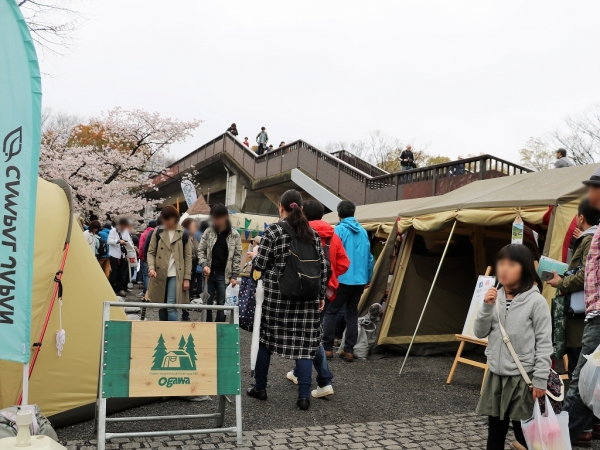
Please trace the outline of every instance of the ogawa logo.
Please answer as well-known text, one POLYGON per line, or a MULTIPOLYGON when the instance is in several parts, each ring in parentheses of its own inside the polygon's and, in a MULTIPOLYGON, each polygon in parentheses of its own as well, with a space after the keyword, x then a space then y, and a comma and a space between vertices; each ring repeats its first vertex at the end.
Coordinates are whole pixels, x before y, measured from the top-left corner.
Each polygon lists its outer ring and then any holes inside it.
MULTIPOLYGON (((161 334, 154 349, 152 371, 195 371, 197 358, 193 336, 190 333, 187 340, 182 335, 177 349, 169 350, 166 348, 165 341, 162 334, 161 334)), ((172 386, 167 383, 175 378, 160 378, 168 381, 161 385, 167 384, 167 388, 172 386)), ((185 384, 183 383, 172 383, 175 384, 185 384)), ((188 382, 189 385, 189 377, 188 382)))
POLYGON ((159 386, 165 386, 170 389, 173 385, 180 384, 185 384, 189 385, 190 383, 190 378, 188 377, 161 377, 158 381, 159 386))
POLYGON ((22 127, 19 127, 7 134, 3 142, 3 152, 6 157, 6 161, 4 162, 9 162, 12 158, 20 153, 22 149, 22 127))

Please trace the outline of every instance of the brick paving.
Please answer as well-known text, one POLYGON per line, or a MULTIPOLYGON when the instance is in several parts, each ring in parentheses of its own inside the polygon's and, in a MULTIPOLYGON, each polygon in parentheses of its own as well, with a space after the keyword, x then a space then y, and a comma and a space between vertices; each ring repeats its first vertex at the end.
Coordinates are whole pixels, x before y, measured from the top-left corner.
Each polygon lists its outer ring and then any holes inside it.
MULTIPOLYGON (((244 444, 237 447, 235 436, 224 433, 209 435, 144 438, 118 438, 107 441, 107 449, 111 450, 152 448, 189 450, 200 449, 271 449, 276 450, 314 448, 326 449, 384 449, 389 450, 402 449, 429 450, 480 449, 485 448, 485 438, 487 430, 487 422, 485 418, 472 414, 456 414, 449 416, 431 416, 393 421, 372 422, 252 431, 244 431, 244 444)), ((73 440, 62 443, 70 450, 92 450, 96 448, 96 440, 73 440)))

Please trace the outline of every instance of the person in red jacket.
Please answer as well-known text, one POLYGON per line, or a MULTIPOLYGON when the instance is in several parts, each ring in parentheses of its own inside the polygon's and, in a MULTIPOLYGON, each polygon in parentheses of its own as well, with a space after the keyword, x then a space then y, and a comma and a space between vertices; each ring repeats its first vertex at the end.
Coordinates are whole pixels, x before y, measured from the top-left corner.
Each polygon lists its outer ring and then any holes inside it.
MULTIPOLYGON (((344 249, 340 238, 334 233, 334 229, 332 225, 322 220, 324 213, 324 206, 319 202, 314 200, 304 201, 303 211, 310 225, 320 236, 326 259, 328 259, 331 270, 331 274, 328 279, 327 298, 326 302, 331 302, 335 297, 338 285, 337 277, 347 271, 350 265, 350 261, 344 249)), ((325 397, 334 393, 332 385, 333 376, 329 369, 325 352, 323 346, 320 346, 313 361, 313 365, 317 373, 317 380, 318 388, 312 391, 311 395, 316 398, 325 397)), ((298 383, 294 369, 287 373, 286 378, 296 384, 298 383)), ((321 312, 327 306, 321 305, 321 312)))
POLYGON ((350 261, 343 246, 342 242, 338 235, 334 233, 334 227, 330 224, 322 220, 324 213, 324 206, 319 202, 314 200, 304 201, 303 211, 310 225, 320 236, 325 255, 329 260, 331 271, 331 275, 329 278, 327 292, 327 298, 330 302, 334 300, 339 286, 338 277, 346 272, 350 265, 350 261))

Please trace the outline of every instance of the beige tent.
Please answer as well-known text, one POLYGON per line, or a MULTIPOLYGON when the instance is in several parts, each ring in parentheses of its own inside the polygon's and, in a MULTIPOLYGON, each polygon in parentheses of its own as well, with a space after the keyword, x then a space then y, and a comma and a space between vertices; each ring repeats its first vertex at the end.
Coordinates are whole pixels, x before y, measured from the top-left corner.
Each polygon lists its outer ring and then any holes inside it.
MULTIPOLYGON (((399 202, 401 210, 397 225, 399 234, 405 234, 401 247, 396 233, 392 232, 377 264, 371 289, 365 292, 361 301, 362 314, 372 303, 382 301, 386 292, 382 285, 392 269, 386 312, 377 343, 406 349, 416 326, 453 223, 457 220, 457 226, 451 240, 449 249, 415 341, 418 345, 412 348, 421 353, 444 351, 455 347, 455 334, 462 331, 476 279, 492 261, 498 250, 510 242, 511 224, 519 214, 528 226, 539 234, 527 233, 525 242, 534 252, 558 259, 564 259, 577 206, 585 191, 581 181, 587 179, 598 165, 589 165, 557 170, 537 172, 475 182, 439 197, 432 197, 405 207, 399 202)), ((555 292, 547 286, 543 292, 550 300, 555 292)))
MULTIPOLYGON (((389 235, 395 223, 398 219, 399 214, 402 215, 403 211, 413 209, 419 206, 424 206, 439 197, 427 197, 423 198, 419 198, 363 205, 356 206, 355 219, 368 231, 372 231, 381 236, 389 235)), ((336 211, 324 215, 323 220, 333 225, 337 224, 339 219, 336 211)))
MULTIPOLYGON (((59 312, 58 301, 54 306, 45 337, 30 380, 29 397, 30 403, 38 404, 44 414, 50 416, 61 415, 64 419, 77 408, 96 402, 102 307, 103 301, 116 298, 111 287, 78 227, 74 225, 62 281, 64 290, 63 295, 62 320, 67 337, 62 356, 58 356, 54 336, 59 327, 59 312)), ((55 274, 59 270, 71 215, 68 199, 63 190, 55 184, 39 179, 37 191, 36 224, 32 310, 32 343, 37 342, 52 296, 55 274)), ((15 404, 20 396, 22 365, 0 360, 0 409, 15 404)), ((125 319, 124 313, 119 309, 113 313, 116 318, 125 319)))
POLYGON ((200 195, 190 208, 186 212, 188 216, 201 215, 208 215, 210 212, 210 207, 202 195, 200 195))

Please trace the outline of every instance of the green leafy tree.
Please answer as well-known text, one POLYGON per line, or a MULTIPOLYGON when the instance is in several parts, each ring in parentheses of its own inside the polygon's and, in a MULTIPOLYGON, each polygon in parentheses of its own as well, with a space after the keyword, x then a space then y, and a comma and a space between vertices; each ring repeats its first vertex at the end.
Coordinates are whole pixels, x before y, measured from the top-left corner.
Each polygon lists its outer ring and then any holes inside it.
POLYGON ((167 350, 165 344, 164 338, 163 338, 162 333, 157 341, 157 345, 154 350, 152 370, 161 370, 164 358, 167 354, 167 350))
POLYGON ((187 343, 185 349, 188 354, 189 355, 193 370, 194 369, 196 369, 197 354, 195 350, 195 346, 193 336, 190 334, 188 338, 187 343))
POLYGON ((525 147, 519 150, 520 162, 523 165, 538 171, 549 169, 556 159, 556 154, 545 141, 539 138, 535 138, 531 137, 525 145, 525 147))
POLYGON ((178 346, 179 350, 183 350, 186 345, 186 342, 183 335, 182 335, 178 346))

